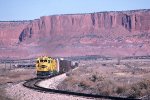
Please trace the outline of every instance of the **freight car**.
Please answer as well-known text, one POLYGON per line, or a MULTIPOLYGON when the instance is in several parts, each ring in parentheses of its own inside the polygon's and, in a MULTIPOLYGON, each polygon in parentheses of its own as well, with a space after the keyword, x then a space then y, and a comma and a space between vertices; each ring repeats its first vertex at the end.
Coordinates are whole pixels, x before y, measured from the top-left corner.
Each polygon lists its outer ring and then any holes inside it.
POLYGON ((57 58, 57 59, 55 58, 45 56, 37 58, 36 63, 36 68, 37 76, 48 76, 53 75, 59 73, 63 73, 68 71, 74 68, 74 66, 75 68, 77 64, 72 64, 72 62, 70 61, 57 58))

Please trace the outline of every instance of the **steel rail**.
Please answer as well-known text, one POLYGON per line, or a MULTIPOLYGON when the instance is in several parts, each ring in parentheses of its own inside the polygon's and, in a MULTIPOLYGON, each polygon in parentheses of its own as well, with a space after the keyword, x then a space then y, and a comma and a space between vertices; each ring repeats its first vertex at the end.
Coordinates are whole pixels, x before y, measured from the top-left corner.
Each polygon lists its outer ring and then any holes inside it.
MULTIPOLYGON (((80 96, 84 97, 97 98, 109 99, 114 100, 141 100, 143 99, 131 98, 122 97, 110 96, 99 95, 93 94, 89 94, 83 93, 73 92, 61 90, 59 90, 47 88, 42 87, 38 86, 38 83, 46 78, 42 79, 43 78, 35 78, 33 79, 28 80, 22 85, 25 87, 36 90, 39 92, 51 92, 56 93, 69 95, 80 96)), ((54 77, 57 75, 49 77, 50 78, 54 77)))

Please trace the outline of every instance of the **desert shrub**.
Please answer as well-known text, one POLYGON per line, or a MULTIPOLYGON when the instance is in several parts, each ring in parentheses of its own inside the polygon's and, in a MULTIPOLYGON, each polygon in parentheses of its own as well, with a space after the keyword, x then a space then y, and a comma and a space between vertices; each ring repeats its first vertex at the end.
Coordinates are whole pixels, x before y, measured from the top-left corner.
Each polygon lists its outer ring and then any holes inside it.
POLYGON ((97 76, 96 75, 92 75, 92 77, 88 78, 93 82, 95 82, 97 80, 97 76))
POLYGON ((97 89, 96 94, 106 95, 110 95, 114 92, 115 86, 115 85, 112 81, 108 80, 102 80, 104 81, 99 81, 96 86, 95 88, 97 89))
POLYGON ((97 72, 90 75, 92 76, 89 76, 89 81, 91 81, 95 83, 96 84, 106 79, 105 78, 104 76, 97 73, 97 72))
POLYGON ((146 89, 150 88, 150 80, 144 80, 136 84, 138 85, 140 89, 146 89))
POLYGON ((104 64, 103 62, 102 66, 106 66, 105 62, 104 64))
POLYGON ((138 92, 132 89, 129 89, 127 94, 125 95, 129 98, 136 98, 136 97, 138 94, 138 92))
POLYGON ((78 86, 84 89, 88 88, 89 85, 88 84, 86 81, 83 81, 79 83, 78 86))
POLYGON ((135 98, 144 96, 145 95, 149 95, 150 91, 150 80, 143 80, 139 82, 131 85, 129 88, 129 90, 127 92, 127 96, 131 98, 135 98))
POLYGON ((117 94, 121 94, 125 92, 126 90, 126 88, 122 86, 118 86, 118 88, 117 86, 115 91, 117 94))

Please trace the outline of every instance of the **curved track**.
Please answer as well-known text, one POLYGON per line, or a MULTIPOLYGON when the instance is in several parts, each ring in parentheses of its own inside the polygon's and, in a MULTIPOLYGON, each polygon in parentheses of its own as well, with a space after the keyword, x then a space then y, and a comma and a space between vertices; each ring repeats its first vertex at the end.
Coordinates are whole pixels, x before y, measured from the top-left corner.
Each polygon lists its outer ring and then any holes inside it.
POLYGON ((43 79, 38 78, 34 78, 34 79, 27 80, 23 85, 25 87, 36 90, 40 90, 39 89, 36 85, 36 83, 43 80, 43 79))
MULTIPOLYGON (((44 79, 42 78, 36 78, 28 80, 22 85, 28 88, 33 89, 40 92, 50 92, 63 94, 72 95, 85 97, 96 98, 110 99, 113 100, 142 100, 140 99, 127 98, 121 97, 107 96, 100 95, 90 94, 81 93, 73 92, 59 90, 46 88, 38 86, 38 83, 44 79)), ((52 77, 48 77, 51 78, 56 76, 50 76, 52 77)))

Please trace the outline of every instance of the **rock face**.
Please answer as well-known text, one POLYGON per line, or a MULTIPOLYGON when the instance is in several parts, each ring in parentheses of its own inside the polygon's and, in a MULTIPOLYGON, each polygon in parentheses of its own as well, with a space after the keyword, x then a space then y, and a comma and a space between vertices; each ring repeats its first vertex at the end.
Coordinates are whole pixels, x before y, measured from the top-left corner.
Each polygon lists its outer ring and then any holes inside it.
POLYGON ((0 47, 3 46, 8 46, 16 44, 18 41, 18 37, 19 39, 20 34, 25 27, 29 24, 29 21, 14 21, 8 22, 10 21, 6 22, 0 22, 0 47))
MULTIPOLYGON (((150 34, 149 36, 150 30, 150 10, 132 10, 134 11, 103 12, 87 14, 58 15, 48 16, 44 16, 39 19, 31 20, 33 21, 13 22, 0 22, 0 46, 3 47, 5 46, 8 47, 17 43, 19 43, 15 50, 21 52, 24 50, 29 57, 40 55, 64 56, 88 55, 107 55, 107 56, 115 54, 115 55, 123 55, 127 56, 132 55, 145 55, 149 54, 149 50, 150 34)), ((5 51, 4 55, 1 48, 0 56, 5 56, 5 54, 11 54, 12 50, 5 51)), ((18 52, 13 55, 20 54, 18 52)))
POLYGON ((49 16, 41 17, 41 18, 37 20, 33 20, 22 32, 19 39, 21 41, 25 40, 26 38, 30 38, 33 36, 38 37, 50 35, 55 34, 66 34, 70 35, 74 34, 78 34, 97 33, 101 33, 103 29, 104 30, 108 30, 108 31, 114 28, 121 27, 122 27, 129 31, 130 32, 150 32, 150 10, 142 10, 138 11, 134 11, 116 12, 107 12, 97 13, 87 14, 69 15, 61 15, 49 16))

